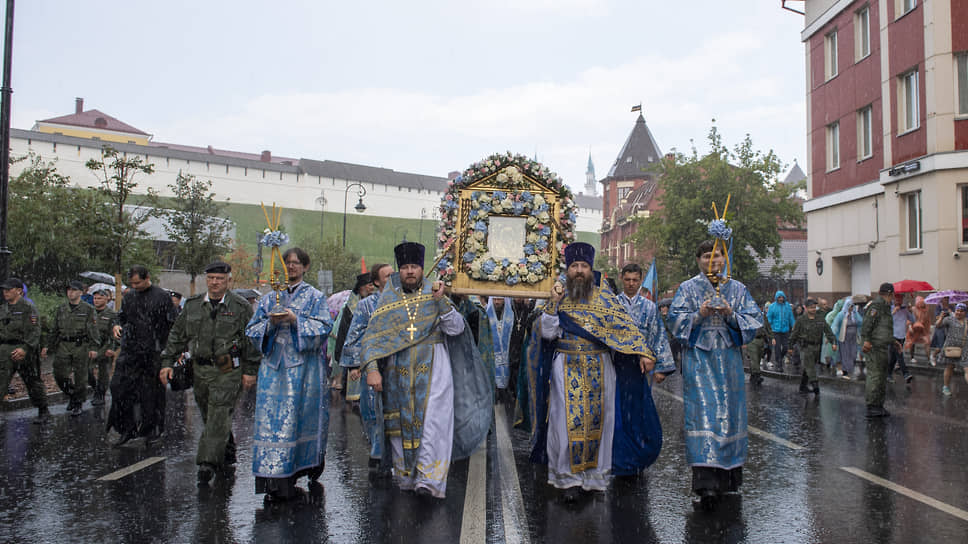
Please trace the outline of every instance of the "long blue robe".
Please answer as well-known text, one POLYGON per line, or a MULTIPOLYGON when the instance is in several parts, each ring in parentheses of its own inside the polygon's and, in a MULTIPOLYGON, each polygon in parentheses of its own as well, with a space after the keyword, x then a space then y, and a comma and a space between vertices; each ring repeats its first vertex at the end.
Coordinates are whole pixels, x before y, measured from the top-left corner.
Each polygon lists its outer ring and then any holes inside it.
POLYGON ((293 293, 284 295, 283 305, 297 315, 296 323, 275 326, 270 323, 269 311, 275 302, 275 292, 264 295, 247 327, 246 333, 263 355, 258 377, 253 442, 253 474, 263 478, 287 478, 321 465, 325 454, 329 419, 328 408, 328 376, 323 350, 332 326, 325 295, 304 282, 295 286, 293 293))
POLYGON ((659 316, 658 309, 654 302, 639 293, 630 298, 624 293, 620 293, 616 297, 625 307, 640 330, 646 338, 647 344, 652 348, 656 355, 655 372, 664 373, 670 373, 675 372, 676 368, 663 320, 659 316))
POLYGON ((702 319, 698 312, 703 302, 713 297, 715 289, 704 275, 700 274, 681 284, 672 303, 669 314, 673 324, 673 333, 683 346, 682 371, 687 462, 690 466, 719 468, 728 470, 744 465, 748 443, 744 372, 741 346, 752 341, 763 322, 760 310, 744 285, 736 280, 731 280, 722 285, 720 293, 734 311, 726 320, 716 314, 702 319))
MULTIPOLYGON (((607 351, 613 363, 615 375, 614 432, 611 446, 611 473, 618 475, 635 474, 655 461, 661 448, 662 432, 646 377, 640 370, 638 360, 639 355, 655 356, 653 350, 621 304, 609 290, 597 289, 589 298, 590 303, 575 303, 565 298, 557 314, 562 332, 561 340, 545 339, 540 331, 542 318, 535 319, 525 354, 527 370, 527 393, 531 426, 531 462, 543 464, 549 463, 547 448, 548 439, 549 401, 554 360, 563 339, 568 345, 582 339, 607 351)), ((579 357, 574 354, 558 352, 563 359, 567 384, 579 383, 571 371, 580 362, 590 367, 581 370, 587 377, 601 375, 602 357, 579 357), (600 364, 591 365, 596 358, 600 364)), ((573 440, 572 473, 597 466, 594 460, 599 444, 594 440, 573 440)), ((583 392, 571 391, 566 394, 566 405, 569 415, 578 414, 585 420, 586 414, 579 402, 586 396, 583 392)), ((587 380, 588 394, 594 400, 603 398, 604 386, 596 379, 587 380)), ((607 408, 590 402, 588 416, 604 413, 607 408)), ((598 432, 605 418, 592 418, 581 425, 594 424, 598 432)))

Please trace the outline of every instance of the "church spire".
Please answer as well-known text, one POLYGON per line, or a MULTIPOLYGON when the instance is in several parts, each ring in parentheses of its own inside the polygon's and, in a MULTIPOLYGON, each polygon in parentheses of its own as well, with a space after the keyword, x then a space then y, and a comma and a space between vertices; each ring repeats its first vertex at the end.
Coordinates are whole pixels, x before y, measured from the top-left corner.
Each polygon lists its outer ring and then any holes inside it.
POLYGON ((586 172, 585 194, 592 196, 597 196, 597 184, 593 161, 592 160, 591 153, 589 152, 587 167, 586 172))

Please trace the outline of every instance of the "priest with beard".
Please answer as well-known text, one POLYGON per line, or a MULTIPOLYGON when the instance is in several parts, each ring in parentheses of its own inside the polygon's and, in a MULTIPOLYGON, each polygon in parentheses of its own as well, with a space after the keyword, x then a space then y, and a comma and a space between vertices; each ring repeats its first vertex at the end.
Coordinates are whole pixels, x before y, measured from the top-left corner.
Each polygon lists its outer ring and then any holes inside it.
POLYGON ((540 317, 536 320, 526 358, 528 368, 531 432, 531 461, 538 463, 548 463, 548 484, 564 491, 564 500, 576 501, 581 491, 603 491, 607 488, 615 459, 636 466, 638 471, 654 462, 661 447, 661 429, 646 376, 655 365, 655 356, 646 339, 613 293, 598 286, 593 272, 594 248, 587 243, 572 243, 565 248, 566 284, 556 283, 540 317))
POLYGON ((382 290, 361 342, 360 357, 368 386, 383 394, 384 430, 391 449, 394 481, 401 489, 436 498, 444 498, 451 460, 467 457, 483 442, 491 423, 491 378, 487 374, 466 322, 445 296, 443 282, 426 282, 423 277, 425 246, 412 242, 405 242, 393 248, 399 272, 390 277, 388 285, 382 290))

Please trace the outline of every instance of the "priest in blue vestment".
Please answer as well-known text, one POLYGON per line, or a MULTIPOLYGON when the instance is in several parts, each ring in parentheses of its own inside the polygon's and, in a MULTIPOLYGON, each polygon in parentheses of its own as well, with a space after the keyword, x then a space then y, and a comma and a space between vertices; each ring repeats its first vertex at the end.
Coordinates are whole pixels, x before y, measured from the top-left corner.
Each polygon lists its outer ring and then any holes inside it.
POLYGON ((752 340, 763 323, 760 310, 744 285, 722 275, 724 254, 710 239, 699 244, 696 255, 700 273, 680 285, 671 305, 669 313, 674 335, 683 346, 682 372, 687 463, 693 468, 692 489, 699 497, 699 505, 707 509, 715 507, 722 494, 737 491, 742 482, 742 468, 747 456, 747 416, 743 362, 741 347, 752 340), (711 273, 720 279, 719 299, 714 299, 717 290, 706 275, 712 262, 711 273))
POLYGON ((490 297, 485 311, 491 334, 490 337, 493 350, 495 373, 495 385, 499 393, 504 392, 503 396, 507 396, 506 394, 510 379, 509 351, 511 339, 511 335, 515 320, 510 298, 498 297, 490 297))
POLYGON ((594 248, 587 243, 573 243, 566 247, 566 284, 556 283, 542 313, 535 321, 535 329, 527 353, 530 419, 532 423, 531 458, 533 462, 548 463, 548 484, 563 490, 566 502, 576 500, 581 491, 605 491, 614 468, 621 465, 623 474, 633 474, 653 463, 661 447, 661 428, 646 377, 655 364, 654 352, 623 306, 610 290, 598 287, 593 274, 594 248))
POLYGON ((290 248, 283 255, 290 285, 281 300, 286 314, 273 316, 270 312, 276 301, 276 292, 271 292, 262 297, 254 314, 247 327, 246 333, 263 355, 258 376, 253 438, 253 469, 257 493, 267 493, 267 500, 285 500, 300 495, 296 482, 304 474, 314 483, 323 471, 329 420, 328 405, 328 374, 324 354, 325 345, 332 326, 325 295, 302 280, 310 264, 309 254, 299 248, 290 248))
POLYGON ((381 293, 363 334, 359 355, 368 386, 383 394, 383 421, 392 456, 394 482, 402 489, 437 498, 445 497, 447 478, 451 461, 469 456, 484 440, 492 420, 491 383, 465 320, 444 295, 442 282, 428 282, 423 279, 424 245, 406 241, 394 249, 399 272, 391 276, 388 284, 381 293))

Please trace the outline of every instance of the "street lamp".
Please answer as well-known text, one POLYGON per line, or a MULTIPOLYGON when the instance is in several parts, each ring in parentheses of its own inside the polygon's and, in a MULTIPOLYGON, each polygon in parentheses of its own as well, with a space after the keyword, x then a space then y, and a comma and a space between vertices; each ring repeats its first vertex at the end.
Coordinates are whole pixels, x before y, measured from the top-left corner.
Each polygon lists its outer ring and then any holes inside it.
POLYGON ((365 187, 359 183, 353 183, 346 186, 344 193, 343 231, 342 236, 342 247, 345 248, 346 242, 347 200, 349 188, 355 187, 359 187, 359 201, 353 208, 359 213, 363 213, 366 209, 362 199, 366 192, 365 187))
POLYGON ((324 193, 320 193, 322 194, 314 200, 320 206, 321 210, 320 223, 320 238, 321 242, 323 241, 324 227, 324 210, 327 200, 324 193))

